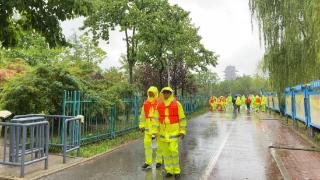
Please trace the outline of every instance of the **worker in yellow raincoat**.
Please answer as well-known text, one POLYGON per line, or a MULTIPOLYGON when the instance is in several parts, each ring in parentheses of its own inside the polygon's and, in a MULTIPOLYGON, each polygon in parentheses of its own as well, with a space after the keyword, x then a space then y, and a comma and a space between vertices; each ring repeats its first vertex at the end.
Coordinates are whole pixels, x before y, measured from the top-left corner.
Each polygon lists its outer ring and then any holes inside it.
POLYGON ((245 95, 242 95, 241 98, 241 109, 245 109, 246 107, 246 101, 245 103, 246 99, 245 95))
POLYGON ((211 111, 215 111, 217 107, 217 98, 214 96, 213 95, 210 99, 210 100, 209 104, 210 102, 210 107, 211 111))
POLYGON ((261 110, 262 112, 266 112, 267 101, 267 97, 263 95, 261 99, 261 110))
POLYGON ((236 107, 236 109, 238 112, 239 114, 240 112, 240 107, 242 103, 241 98, 242 97, 238 96, 237 95, 235 103, 236 107))
POLYGON ((251 103, 251 107, 254 111, 255 109, 255 97, 252 93, 250 96, 251 103))
POLYGON ((225 111, 226 107, 226 98, 225 100, 224 96, 220 96, 218 102, 218 106, 220 111, 225 111))
POLYGON ((223 110, 226 111, 227 102, 226 97, 222 96, 222 98, 223 110))
POLYGON ((186 134, 186 127, 187 123, 185 114, 182 106, 180 102, 175 99, 173 95, 173 91, 170 87, 166 87, 161 90, 161 94, 163 94, 163 101, 159 101, 157 109, 157 116, 159 117, 160 129, 160 146, 162 149, 165 169, 167 177, 175 176, 175 178, 181 177, 180 176, 181 171, 179 161, 179 139, 183 139, 186 134))
POLYGON ((230 95, 229 95, 226 100, 227 106, 227 110, 232 110, 233 106, 232 100, 232 96, 230 95))
POLYGON ((139 126, 140 131, 144 132, 144 138, 145 158, 145 162, 143 166, 141 167, 144 169, 150 169, 152 168, 153 160, 152 153, 153 155, 152 142, 155 138, 156 139, 158 148, 156 151, 156 168, 160 168, 162 164, 162 157, 161 148, 159 148, 159 139, 160 139, 158 135, 159 135, 159 124, 158 117, 155 116, 155 112, 158 104, 158 90, 156 87, 152 86, 148 89, 147 93, 148 97, 146 101, 145 101, 141 110, 141 112, 139 126))
POLYGON ((255 100, 255 111, 258 112, 260 111, 261 103, 261 97, 258 95, 256 95, 255 100))

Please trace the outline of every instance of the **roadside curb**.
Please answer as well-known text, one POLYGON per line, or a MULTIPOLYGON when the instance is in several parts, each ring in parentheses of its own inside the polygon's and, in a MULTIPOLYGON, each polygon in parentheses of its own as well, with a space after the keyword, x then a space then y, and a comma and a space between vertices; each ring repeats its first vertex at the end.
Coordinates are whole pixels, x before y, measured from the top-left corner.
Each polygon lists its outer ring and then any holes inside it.
MULTIPOLYGON (((279 170, 283 179, 286 180, 291 180, 291 179, 286 168, 285 167, 283 162, 279 156, 278 157, 277 150, 273 148, 269 148, 270 153, 273 159, 276 163, 277 167, 279 170)), ((265 119, 265 117, 263 117, 260 115, 257 116, 260 121, 266 120, 265 119)), ((278 121, 282 124, 281 119, 277 118, 271 118, 278 121)))
POLYGON ((277 165, 278 169, 279 169, 281 174, 284 179, 285 180, 291 180, 291 179, 288 173, 286 168, 285 167, 283 162, 278 155, 276 151, 276 149, 272 148, 271 147, 270 152, 277 165))

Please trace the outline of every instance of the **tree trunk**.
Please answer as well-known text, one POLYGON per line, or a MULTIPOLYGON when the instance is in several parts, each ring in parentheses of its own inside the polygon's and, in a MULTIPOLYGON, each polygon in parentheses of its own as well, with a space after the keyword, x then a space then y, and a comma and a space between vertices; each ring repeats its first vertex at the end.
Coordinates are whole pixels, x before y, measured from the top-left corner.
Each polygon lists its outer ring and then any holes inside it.
POLYGON ((161 67, 159 71, 159 80, 161 90, 163 87, 164 87, 163 80, 164 79, 166 78, 162 78, 162 77, 166 76, 163 74, 165 70, 166 69, 162 60, 161 61, 162 54, 159 55, 159 56, 161 67))
POLYGON ((178 79, 176 76, 176 71, 177 73, 176 69, 177 71, 177 64, 175 61, 173 71, 173 76, 172 81, 174 89, 174 95, 176 96, 177 95, 177 91, 178 79))
POLYGON ((163 70, 161 70, 163 69, 159 70, 159 79, 160 89, 162 89, 163 88, 162 75, 163 70))
POLYGON ((181 95, 184 96, 184 83, 182 83, 181 90, 181 95))
POLYGON ((128 63, 129 67, 129 83, 132 84, 133 84, 133 64, 132 63, 128 63))
MULTIPOLYGON (((134 59, 132 59, 132 55, 130 50, 130 46, 128 32, 127 27, 125 30, 125 37, 127 53, 127 61, 129 68, 128 66, 129 70, 129 83, 132 84, 133 82, 133 71, 134 59)), ((132 50, 132 54, 134 52, 133 49, 132 50)), ((131 48, 133 48, 135 47, 131 47, 131 48)))
POLYGON ((181 92, 181 96, 184 96, 184 88, 182 88, 181 92))

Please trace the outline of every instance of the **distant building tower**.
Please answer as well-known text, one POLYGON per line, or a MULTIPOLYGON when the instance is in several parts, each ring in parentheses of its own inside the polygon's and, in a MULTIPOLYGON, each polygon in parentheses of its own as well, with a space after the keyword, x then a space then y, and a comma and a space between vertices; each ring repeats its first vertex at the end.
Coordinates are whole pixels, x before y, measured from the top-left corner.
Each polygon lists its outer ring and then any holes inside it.
POLYGON ((225 80, 235 80, 237 77, 237 71, 235 67, 236 66, 232 66, 230 65, 226 67, 224 71, 225 75, 225 80))

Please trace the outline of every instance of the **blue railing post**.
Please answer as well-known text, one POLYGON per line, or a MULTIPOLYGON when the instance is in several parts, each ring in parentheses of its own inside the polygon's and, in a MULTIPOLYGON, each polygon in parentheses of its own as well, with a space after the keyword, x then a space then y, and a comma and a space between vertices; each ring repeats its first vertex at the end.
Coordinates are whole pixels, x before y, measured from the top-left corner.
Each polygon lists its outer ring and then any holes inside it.
POLYGON ((305 118, 307 127, 310 128, 309 114, 309 110, 307 109, 309 109, 308 104, 309 99, 309 95, 308 91, 309 93, 309 89, 310 88, 306 87, 304 89, 304 104, 305 118))
POLYGON ((81 99, 80 95, 81 95, 80 91, 77 91, 77 103, 76 101, 77 104, 76 115, 80 115, 81 111, 80 110, 81 106, 79 105, 81 105, 80 101, 81 103, 81 99))
POLYGON ((295 92, 296 91, 292 90, 292 118, 295 123, 296 110, 295 105, 295 92))
POLYGON ((134 96, 134 128, 137 128, 138 127, 139 115, 139 109, 140 109, 138 101, 138 97, 136 96, 134 96))
POLYGON ((115 105, 113 105, 111 109, 111 121, 112 119, 111 123, 112 121, 111 125, 112 129, 111 127, 111 138, 115 138, 116 136, 116 131, 115 133, 116 129, 116 121, 115 123, 116 119, 116 111, 115 113, 116 109, 115 105))
POLYGON ((66 115, 66 100, 67 96, 66 98, 67 94, 67 92, 68 91, 64 90, 63 102, 62 109, 62 114, 65 115, 66 115))
MULTIPOLYGON (((22 132, 22 145, 21 160, 20 176, 20 177, 24 177, 25 162, 25 158, 26 144, 26 127, 24 126, 21 128, 23 129, 22 132)), ((19 147, 17 150, 19 151, 19 147)))
POLYGON ((77 91, 74 91, 73 94, 73 108, 72 115, 75 116, 76 116, 76 112, 77 102, 77 91))

